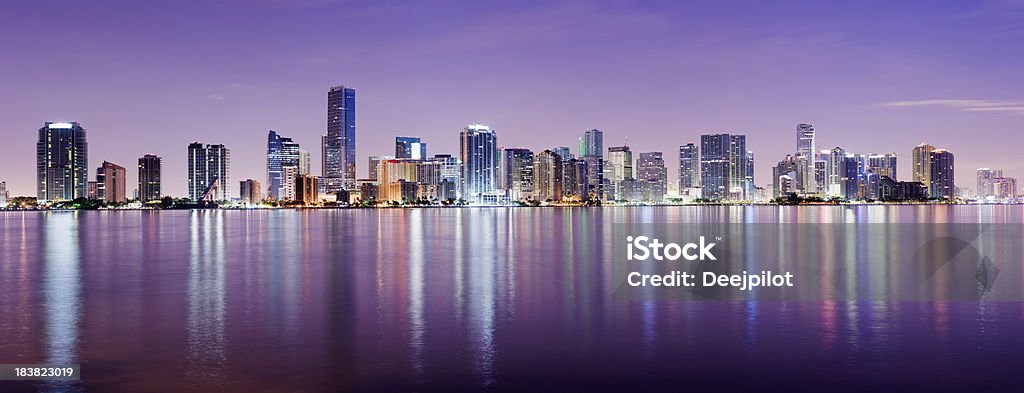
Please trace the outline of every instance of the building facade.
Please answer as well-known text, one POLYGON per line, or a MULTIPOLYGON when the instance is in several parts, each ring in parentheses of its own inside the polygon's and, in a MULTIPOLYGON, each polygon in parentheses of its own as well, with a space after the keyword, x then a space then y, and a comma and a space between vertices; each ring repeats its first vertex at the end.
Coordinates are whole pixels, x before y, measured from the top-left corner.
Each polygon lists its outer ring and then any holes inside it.
POLYGON ((292 168, 296 175, 302 174, 302 157, 300 145, 291 138, 281 136, 275 130, 270 130, 268 133, 266 164, 267 176, 267 197, 274 200, 289 199, 284 190, 294 187, 283 176, 285 168, 292 168))
POLYGON ((498 190, 497 185, 498 154, 496 132, 486 125, 473 124, 467 126, 460 134, 460 156, 462 163, 462 197, 471 203, 487 203, 490 199, 488 193, 492 196, 498 190))
POLYGON ((427 158, 427 144, 418 137, 395 137, 395 158, 402 159, 416 159, 421 160, 427 158))
POLYGON ((162 194, 161 183, 162 162, 162 158, 153 154, 148 154, 138 159, 138 183, 139 197, 140 201, 144 203, 161 199, 162 194))
POLYGON ((322 172, 325 192, 332 193, 354 186, 356 175, 356 105, 355 90, 344 86, 335 86, 329 90, 327 100, 327 131, 322 140, 323 150, 323 159, 322 172))
POLYGON ((707 134, 701 136, 700 158, 701 176, 701 188, 702 198, 719 201, 748 201, 752 196, 753 187, 752 160, 752 154, 746 150, 745 135, 723 134, 707 134))
POLYGON ((188 146, 188 182, 187 187, 190 199, 195 202, 225 201, 231 198, 230 187, 230 151, 222 144, 211 145, 194 142, 188 146))
POLYGON ((37 200, 44 201, 72 200, 76 198, 88 196, 88 148, 86 131, 78 122, 46 122, 43 127, 38 130, 38 135, 36 156, 37 160, 37 200))
POLYGON ((96 174, 97 194, 97 199, 110 203, 123 203, 127 202, 126 185, 126 168, 119 165, 104 161, 101 166, 97 168, 96 174))

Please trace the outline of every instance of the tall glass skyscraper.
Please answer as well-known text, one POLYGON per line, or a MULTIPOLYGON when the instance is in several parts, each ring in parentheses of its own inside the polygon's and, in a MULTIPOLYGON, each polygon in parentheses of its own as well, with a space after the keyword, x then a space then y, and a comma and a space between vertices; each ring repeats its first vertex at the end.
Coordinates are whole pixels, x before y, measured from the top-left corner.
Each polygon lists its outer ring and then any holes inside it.
POLYGON ((679 183, 678 185, 680 194, 684 193, 684 189, 698 187, 700 183, 699 160, 699 151, 697 146, 693 142, 679 147, 679 183))
POLYGON ((223 145, 205 145, 195 141, 188 146, 188 190, 190 199, 195 202, 206 201, 222 201, 230 199, 230 151, 223 145))
POLYGON ((400 159, 413 159, 422 160, 427 159, 427 144, 418 137, 395 137, 395 158, 400 159))
POLYGON ((497 173, 498 163, 496 132, 486 125, 470 124, 460 133, 460 151, 462 163, 462 197, 470 202, 483 203, 485 194, 492 193, 497 190, 497 173))
POLYGON ((335 86, 329 90, 327 104, 327 131, 323 139, 323 168, 322 172, 325 191, 331 193, 352 188, 356 177, 356 119, 355 90, 344 86, 335 86))
POLYGON ((930 175, 931 173, 931 152, 936 148, 926 143, 921 143, 913 149, 912 158, 912 181, 924 184, 927 188, 931 183, 930 175))
POLYGON ((592 129, 584 132, 583 136, 579 137, 579 157, 600 157, 604 154, 603 149, 603 132, 597 129, 592 129))
POLYGON ((285 187, 290 185, 285 184, 285 180, 283 175, 284 169, 293 167, 296 175, 303 174, 301 169, 302 165, 302 157, 300 145, 296 143, 290 138, 281 136, 273 130, 268 131, 267 156, 267 181, 268 185, 267 198, 278 200, 283 198, 285 187))
POLYGON ((643 186, 644 200, 655 202, 660 202, 663 200, 667 190, 667 171, 662 152, 645 152, 640 154, 637 163, 637 179, 643 181, 643 186))
POLYGON ((499 151, 499 168, 498 187, 503 190, 508 190, 511 200, 520 200, 528 198, 532 195, 534 188, 534 155, 531 150, 523 148, 506 148, 499 151))
POLYGON ((817 193, 819 188, 814 175, 814 165, 815 157, 817 153, 816 136, 815 130, 813 124, 798 124, 796 129, 797 137, 797 149, 796 153, 804 157, 807 161, 809 165, 803 167, 801 175, 804 181, 800 186, 800 191, 809 194, 813 194, 817 193))
POLYGON ((86 131, 78 122, 47 122, 38 130, 37 153, 37 198, 42 201, 72 200, 79 197, 88 197, 88 149, 86 131))
POLYGON ((954 156, 950 151, 943 149, 935 149, 930 152, 930 180, 929 189, 931 198, 942 198, 951 199, 956 196, 954 173, 954 156))
POLYGON ((621 200, 626 199, 623 182, 627 180, 635 180, 633 169, 633 158, 631 150, 628 146, 614 146, 608 148, 608 156, 604 169, 606 173, 605 178, 609 181, 610 189, 605 191, 610 193, 611 200, 621 200))
POLYGON ((746 150, 745 135, 719 134, 701 135, 700 162, 702 197, 710 200, 745 201, 751 199, 753 177, 751 172, 753 168, 752 157, 753 153, 746 150))
POLYGON ((161 173, 162 159, 155 155, 148 154, 138 159, 138 167, 139 195, 140 201, 144 203, 150 201, 161 199, 161 173))

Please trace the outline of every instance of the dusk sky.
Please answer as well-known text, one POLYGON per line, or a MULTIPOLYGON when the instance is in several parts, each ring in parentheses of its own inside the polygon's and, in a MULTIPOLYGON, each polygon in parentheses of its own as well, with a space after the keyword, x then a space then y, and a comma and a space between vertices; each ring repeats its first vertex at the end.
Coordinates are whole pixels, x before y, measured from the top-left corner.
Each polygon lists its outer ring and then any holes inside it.
POLYGON ((366 176, 368 155, 392 154, 395 135, 423 136, 430 153, 458 153, 458 132, 468 123, 485 123, 496 129, 500 146, 542 149, 563 145, 577 149, 577 139, 586 128, 605 130, 605 146, 621 145, 627 137, 633 152, 664 151, 671 184, 675 183, 679 144, 698 141, 703 132, 745 133, 755 156, 757 186, 770 183, 771 166, 795 150, 795 124, 809 121, 817 128, 819 149, 840 146, 851 152, 897 152, 900 180, 910 180, 910 150, 923 141, 955 153, 957 186, 975 188, 975 168, 1003 169, 1007 176, 1024 177, 1022 151, 1024 116, 1024 1, 692 2, 619 1, 537 2, 260 0, 256 1, 178 2, 41 1, 5 3, 0 18, 0 127, 4 149, 0 157, 0 181, 6 181, 12 195, 35 195, 35 141, 44 121, 78 121, 88 130, 90 178, 104 159, 129 168, 128 191, 136 188, 136 159, 147 152, 164 157, 163 193, 178 196, 186 194, 186 147, 191 141, 226 144, 232 152, 232 194, 238 196, 238 179, 265 179, 266 134, 269 128, 291 137, 312 153, 314 174, 320 174, 320 136, 326 129, 326 92, 339 83, 357 89, 357 176, 366 176))

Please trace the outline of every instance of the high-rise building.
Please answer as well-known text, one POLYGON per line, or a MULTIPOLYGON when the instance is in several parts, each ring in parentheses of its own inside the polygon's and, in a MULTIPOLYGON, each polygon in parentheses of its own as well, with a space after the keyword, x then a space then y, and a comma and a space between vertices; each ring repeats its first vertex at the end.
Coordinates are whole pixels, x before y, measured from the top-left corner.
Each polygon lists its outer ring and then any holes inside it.
POLYGON ((679 147, 679 180, 678 185, 680 194, 686 194, 686 190, 700 186, 699 157, 699 151, 697 146, 693 143, 688 143, 679 147))
POLYGON ((161 195, 161 183, 162 161, 161 157, 152 154, 148 154, 138 159, 138 183, 139 198, 142 203, 161 199, 161 195))
POLYGON ((951 199, 955 197, 954 166, 954 157, 952 153, 944 149, 935 149, 930 152, 930 159, 929 190, 931 198, 940 198, 951 199))
POLYGON ((583 201, 589 199, 588 172, 588 163, 582 159, 571 158, 562 160, 562 171, 563 175, 562 188, 562 192, 563 200, 583 201))
POLYGON ((487 194, 494 194, 497 189, 497 177, 498 161, 496 132, 486 125, 470 124, 460 134, 460 150, 462 165, 462 198, 474 203, 485 203, 487 194))
POLYGON ((299 151, 299 173, 302 175, 312 174, 311 171, 311 158, 310 154, 307 150, 301 149, 299 151))
POLYGON ((296 186, 296 179, 302 176, 299 172, 298 167, 290 165, 281 167, 281 177, 280 181, 281 185, 275 198, 271 198, 277 200, 287 200, 291 201, 295 200, 297 191, 296 186))
POLYGON ((395 158, 402 159, 417 159, 421 160, 427 158, 427 144, 418 137, 395 137, 395 158))
POLYGON ((604 153, 603 146, 603 132, 597 129, 592 129, 584 132, 583 136, 579 137, 579 157, 602 157, 604 153))
POLYGON ((776 165, 773 169, 773 197, 784 197, 790 194, 797 193, 802 193, 806 188, 804 184, 807 174, 806 168, 808 164, 806 157, 800 154, 792 155, 787 154, 785 158, 776 165))
POLYGON ((584 199, 597 200, 602 200, 605 194, 604 189, 605 180, 604 175, 604 159, 600 156, 596 156, 589 155, 582 156, 581 160, 585 163, 587 170, 586 182, 587 184, 587 197, 584 199))
POLYGON ((509 192, 510 199, 515 201, 520 200, 529 199, 532 195, 534 187, 534 156, 531 150, 523 148, 504 148, 499 151, 499 165, 498 188, 509 192))
POLYGON ((284 168, 292 167, 296 175, 301 174, 302 158, 300 145, 290 138, 279 135, 275 130, 268 131, 267 154, 267 162, 266 166, 267 174, 267 197, 274 200, 287 199, 284 194, 284 189, 292 187, 290 183, 283 178, 283 174, 284 168))
POLYGON ((86 197, 88 193, 88 147, 85 129, 76 122, 47 122, 38 131, 37 152, 37 200, 44 201, 71 200, 81 197, 86 197))
POLYGON ((374 180, 378 180, 378 174, 380 162, 397 158, 395 156, 387 155, 379 155, 377 156, 368 156, 368 179, 374 180))
POLYGON ((438 200, 442 201, 453 200, 457 200, 461 198, 461 184, 462 164, 459 159, 448 154, 435 154, 431 161, 437 162, 438 178, 438 200))
POLYGON ((307 174, 298 176, 294 179, 294 196, 293 200, 301 203, 305 205, 315 205, 319 201, 318 196, 318 177, 307 174))
POLYGON ((119 165, 104 161, 101 166, 97 168, 96 172, 97 194, 97 199, 112 203, 123 203, 127 201, 126 194, 126 169, 119 165))
POLYGON ((325 184, 324 189, 329 193, 334 193, 341 190, 353 187, 356 176, 356 117, 355 90, 344 86, 335 86, 329 90, 327 100, 327 131, 323 139, 323 166, 322 173, 325 184))
POLYGON ((867 154, 867 169, 879 176, 885 176, 897 181, 897 155, 894 153, 878 154, 867 154))
POLYGON ((746 150, 745 135, 723 134, 701 134, 700 163, 702 197, 710 200, 729 201, 745 201, 752 197, 753 179, 751 171, 752 163, 752 154, 746 150))
POLYGON ((258 180, 248 179, 240 181, 240 202, 246 205, 257 205, 261 203, 262 199, 261 185, 258 180))
POLYGON ((1007 177, 1003 177, 1000 170, 997 177, 993 178, 993 193, 995 198, 1001 199, 1016 198, 1018 195, 1017 181, 1015 178, 1007 177))
POLYGON ((835 147, 830 151, 826 168, 827 185, 826 194, 831 197, 843 197, 845 194, 845 177, 846 170, 845 163, 846 151, 839 147, 835 147))
POLYGON ((550 150, 546 150, 534 156, 534 196, 537 201, 545 201, 556 202, 561 201, 563 176, 562 169, 563 169, 561 157, 556 153, 550 150))
POLYGON ((637 180, 642 181, 641 186, 644 200, 654 202, 662 202, 667 192, 667 171, 662 152, 645 152, 640 154, 637 163, 637 180))
POLYGON ((625 195, 622 182, 628 179, 631 180, 635 179, 633 171, 633 158, 631 150, 628 146, 614 146, 608 148, 608 157, 604 165, 605 176, 610 186, 610 190, 605 190, 609 192, 612 200, 623 200, 625 195))
POLYGON ((559 146, 552 149, 553 152, 558 155, 564 161, 575 158, 571 151, 569 147, 565 146, 559 146))
POLYGON ((190 199, 196 202, 205 201, 224 201, 230 199, 231 195, 229 186, 230 182, 230 151, 223 144, 211 145, 204 145, 198 142, 193 142, 188 147, 188 190, 190 199))
POLYGON ((6 206, 10 199, 9 193, 6 186, 6 182, 0 181, 0 209, 6 206))
POLYGON ((931 158, 930 154, 935 148, 927 143, 923 143, 913 148, 912 159, 912 180, 915 182, 919 182, 927 186, 931 183, 930 175, 931 171, 931 158))
POLYGON ((996 177, 992 169, 988 168, 979 168, 977 171, 977 198, 983 199, 995 196, 993 181, 996 177))
POLYGON ((814 158, 814 175, 817 186, 817 194, 826 195, 828 194, 828 171, 829 159, 831 151, 829 150, 820 150, 814 158))
POLYGON ((810 194, 814 194, 818 192, 818 186, 814 174, 814 161, 817 153, 816 136, 815 130, 813 124, 798 124, 796 129, 797 137, 797 149, 796 153, 804 157, 807 164, 801 169, 805 172, 800 175, 805 181, 800 185, 800 189, 803 193, 810 194))

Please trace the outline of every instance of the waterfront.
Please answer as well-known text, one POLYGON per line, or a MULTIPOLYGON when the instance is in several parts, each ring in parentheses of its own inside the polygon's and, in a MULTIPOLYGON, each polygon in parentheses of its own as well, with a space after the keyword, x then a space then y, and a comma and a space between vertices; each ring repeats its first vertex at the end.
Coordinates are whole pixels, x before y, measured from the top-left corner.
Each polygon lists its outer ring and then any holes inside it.
MULTIPOLYGON (((638 222, 762 224, 837 223, 1024 223, 1024 206, 917 205, 911 206, 715 206, 516 209, 512 208, 7 212, 0 216, 0 364, 81 363, 83 382, 66 384, 0 382, 2 390, 172 391, 521 390, 676 386, 748 389, 768 387, 804 390, 896 388, 976 390, 1006 389, 1024 381, 1015 370, 1024 357, 1024 303, 1017 301, 795 301, 625 301, 611 296, 620 281, 612 265, 613 224, 638 222)), ((899 261, 870 260, 882 265, 899 261)))

